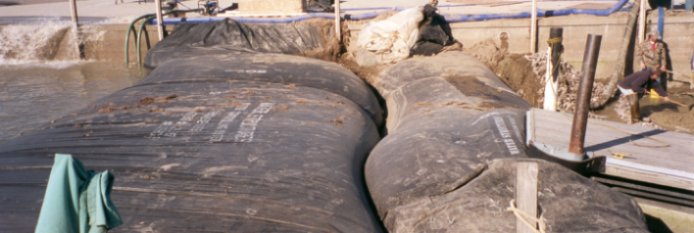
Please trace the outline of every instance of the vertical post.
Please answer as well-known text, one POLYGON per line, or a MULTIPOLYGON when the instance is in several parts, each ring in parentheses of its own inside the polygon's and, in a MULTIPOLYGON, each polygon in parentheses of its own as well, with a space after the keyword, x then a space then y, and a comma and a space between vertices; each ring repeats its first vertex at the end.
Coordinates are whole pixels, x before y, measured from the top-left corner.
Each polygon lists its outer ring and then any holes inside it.
POLYGON ((577 156, 584 157, 584 143, 586 132, 589 108, 593 85, 595 72, 601 43, 601 35, 596 35, 588 34, 583 62, 582 71, 583 75, 581 81, 578 92, 576 108, 573 121, 569 148, 569 152, 573 153, 577 156))
POLYGON ((537 0, 532 0, 531 20, 530 37, 530 52, 533 53, 537 52, 537 0))
POLYGON ((665 12, 665 8, 661 6, 659 6, 658 9, 658 14, 659 12, 658 19, 657 29, 658 31, 658 39, 663 39, 664 34, 664 30, 665 12))
POLYGON ((163 22, 162 11, 161 0, 155 0, 156 11, 156 15, 158 34, 159 41, 163 40, 164 36, 163 27, 163 22))
POLYGON ((550 111, 557 111, 558 85, 559 65, 558 65, 560 56, 562 51, 562 46, 563 28, 557 27, 552 27, 550 30, 550 35, 548 41, 548 46, 546 76, 545 92, 544 96, 543 109, 550 111))
POLYGON ((335 22, 336 38, 340 41, 342 40, 341 29, 341 21, 340 4, 340 0, 335 0, 334 6, 335 16, 335 22))
POLYGON ((685 8, 687 12, 692 12, 694 9, 694 0, 686 0, 685 4, 685 8))
POLYGON ((76 0, 70 0, 70 4, 71 16, 74 29, 78 27, 78 22, 77 7, 76 0))
POLYGON ((644 40, 645 34, 646 13, 646 6, 649 2, 646 0, 639 0, 641 1, 640 6, 639 16, 638 23, 638 42, 640 43, 644 40))
MULTIPOLYGON (((517 164, 516 179, 516 194, 517 208, 532 218, 537 218, 537 201, 538 179, 538 164, 531 162, 522 162, 517 164)), ((533 233, 537 232, 537 225, 532 229, 525 224, 522 219, 516 218, 516 233, 533 233)))
POLYGON ((79 30, 79 25, 76 0, 70 0, 70 7, 72 22, 73 24, 72 29, 72 33, 74 38, 77 45, 77 52, 79 56, 80 60, 85 58, 84 48, 84 44, 81 42, 79 30))

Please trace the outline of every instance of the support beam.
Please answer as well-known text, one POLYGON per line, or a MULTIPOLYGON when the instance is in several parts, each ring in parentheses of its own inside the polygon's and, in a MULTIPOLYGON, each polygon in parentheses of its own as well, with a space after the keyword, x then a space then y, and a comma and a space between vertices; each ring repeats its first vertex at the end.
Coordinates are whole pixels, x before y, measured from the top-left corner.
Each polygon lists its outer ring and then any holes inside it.
POLYGON ((155 0, 156 11, 156 15, 158 35, 159 41, 163 40, 164 36, 163 20, 162 11, 161 0, 155 0))
POLYGON ((76 0, 70 0, 70 5, 71 15, 73 26, 73 27, 77 28, 78 26, 78 20, 77 7, 76 0))
POLYGON ((340 41, 342 41, 341 28, 341 21, 340 4, 340 0, 336 0, 334 4, 335 18, 335 22, 336 38, 340 41))
POLYGON ((573 121, 569 147, 569 151, 577 157, 583 158, 585 153, 584 146, 587 124, 594 79, 601 42, 601 35, 595 35, 589 34, 587 38, 586 47, 584 55, 582 71, 583 75, 581 81, 578 92, 576 108, 573 121))
MULTIPOLYGON (((522 162, 517 164, 516 179, 516 197, 517 207, 521 212, 526 214, 531 218, 537 218, 537 213, 538 205, 537 201, 538 179, 538 164, 533 162, 522 162)), ((531 221, 531 225, 535 225, 534 228, 529 227, 523 220, 517 217, 516 220, 516 233, 533 233, 537 232, 537 224, 531 221)))
POLYGON ((639 16, 638 23, 638 43, 640 43, 644 40, 645 34, 646 14, 646 6, 649 2, 646 0, 639 0, 641 1, 640 6, 639 16))
POLYGON ((76 0, 70 0, 70 7, 72 22, 73 23, 72 28, 72 32, 75 42, 77 45, 77 52, 80 59, 84 59, 86 57, 84 51, 84 45, 81 41, 80 33, 79 28, 79 24, 76 0))
POLYGON ((530 31, 530 52, 532 53, 536 53, 537 51, 537 0, 532 0, 531 20, 530 31))

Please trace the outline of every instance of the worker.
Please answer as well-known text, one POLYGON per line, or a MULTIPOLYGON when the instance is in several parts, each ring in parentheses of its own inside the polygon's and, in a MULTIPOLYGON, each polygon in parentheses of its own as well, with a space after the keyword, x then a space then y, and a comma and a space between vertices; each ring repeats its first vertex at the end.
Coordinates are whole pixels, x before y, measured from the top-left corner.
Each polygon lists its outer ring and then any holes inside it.
POLYGON ((667 71, 666 66, 666 50, 664 45, 661 41, 657 39, 657 32, 652 31, 647 34, 646 38, 638 47, 638 54, 640 58, 640 63, 641 69, 649 68, 652 70, 659 70, 663 72, 667 71))
POLYGON ((625 98, 629 106, 629 114, 626 114, 628 123, 632 124, 638 122, 640 119, 640 115, 638 101, 643 94, 646 94, 649 89, 653 89, 662 97, 661 101, 670 101, 669 97, 664 89, 658 81, 661 73, 661 69, 652 69, 648 66, 646 69, 626 76, 624 80, 619 83, 618 86, 623 98, 625 98))

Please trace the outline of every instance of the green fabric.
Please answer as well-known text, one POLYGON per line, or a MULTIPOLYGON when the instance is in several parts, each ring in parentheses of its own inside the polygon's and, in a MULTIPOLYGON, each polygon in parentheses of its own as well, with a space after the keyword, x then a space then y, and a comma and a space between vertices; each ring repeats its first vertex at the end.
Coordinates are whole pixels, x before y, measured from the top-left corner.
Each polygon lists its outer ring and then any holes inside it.
POLYGON ((35 232, 40 233, 101 233, 106 232, 122 223, 120 215, 109 198, 114 177, 107 171, 95 174, 94 172, 85 170, 81 162, 66 154, 56 154, 54 164, 52 168, 38 221, 35 232))

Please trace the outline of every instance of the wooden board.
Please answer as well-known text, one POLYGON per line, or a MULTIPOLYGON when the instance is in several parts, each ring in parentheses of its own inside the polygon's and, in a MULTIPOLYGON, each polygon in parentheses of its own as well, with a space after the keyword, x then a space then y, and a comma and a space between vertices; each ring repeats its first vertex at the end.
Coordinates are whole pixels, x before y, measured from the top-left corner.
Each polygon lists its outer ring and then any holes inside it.
MULTIPOLYGON (((643 127, 637 124, 632 125, 589 118, 585 143, 585 151, 590 157, 601 156, 607 157, 605 174, 620 177, 694 191, 694 135, 643 127)), ((528 132, 527 145, 535 147, 550 154, 567 150, 573 118, 572 114, 545 111, 538 109, 531 109, 527 115, 528 132)))

